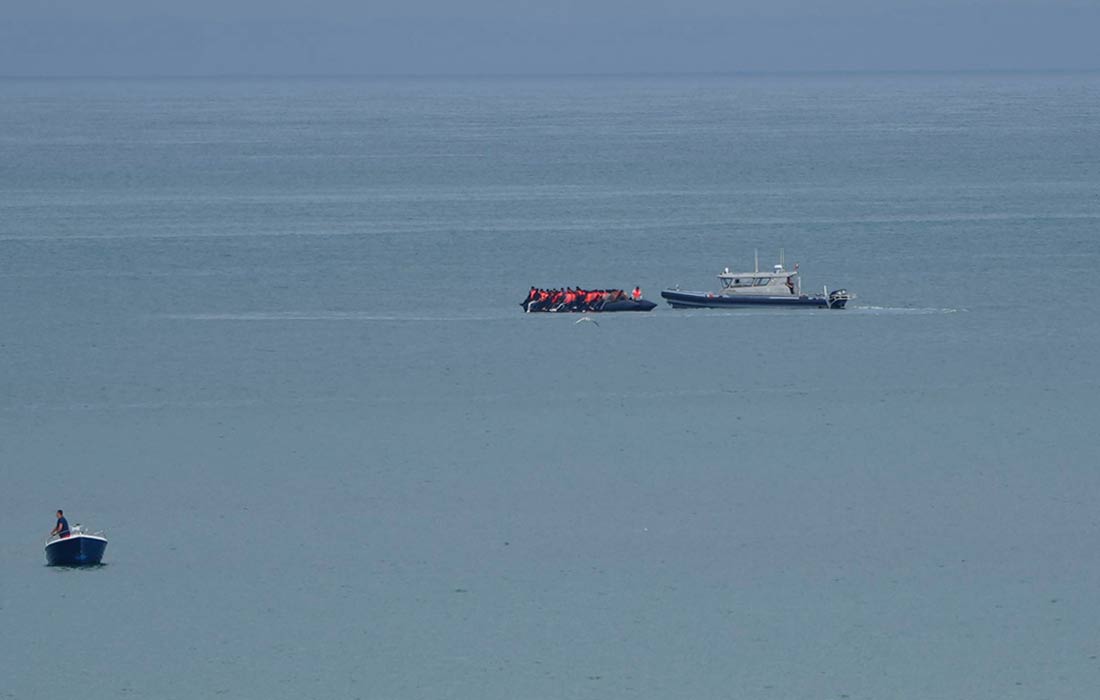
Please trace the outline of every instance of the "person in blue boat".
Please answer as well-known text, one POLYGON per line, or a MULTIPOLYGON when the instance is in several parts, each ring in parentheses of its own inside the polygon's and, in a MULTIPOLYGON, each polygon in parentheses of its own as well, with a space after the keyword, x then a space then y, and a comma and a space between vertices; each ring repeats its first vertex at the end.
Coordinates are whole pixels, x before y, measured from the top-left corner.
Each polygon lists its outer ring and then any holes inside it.
POLYGON ((56 535, 61 538, 65 538, 69 536, 70 532, 68 523, 61 509, 57 510, 57 522, 54 529, 50 534, 51 536, 56 535))

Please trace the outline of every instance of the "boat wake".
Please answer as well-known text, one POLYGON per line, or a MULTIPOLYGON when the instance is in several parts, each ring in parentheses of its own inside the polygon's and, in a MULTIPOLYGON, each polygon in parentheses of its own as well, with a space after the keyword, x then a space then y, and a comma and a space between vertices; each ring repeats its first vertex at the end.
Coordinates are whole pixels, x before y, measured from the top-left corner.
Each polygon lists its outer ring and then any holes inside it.
POLYGON ((478 322, 504 320, 509 317, 503 313, 494 316, 480 315, 417 315, 385 314, 357 311, 277 311, 273 312, 235 312, 213 313, 162 314, 155 316, 162 319, 200 321, 248 321, 252 322, 305 321, 352 322, 478 322))
POLYGON ((951 314, 965 311, 964 309, 950 308, 920 307, 898 307, 866 306, 858 305, 848 307, 849 311, 862 312, 860 313, 875 315, 920 315, 951 314))

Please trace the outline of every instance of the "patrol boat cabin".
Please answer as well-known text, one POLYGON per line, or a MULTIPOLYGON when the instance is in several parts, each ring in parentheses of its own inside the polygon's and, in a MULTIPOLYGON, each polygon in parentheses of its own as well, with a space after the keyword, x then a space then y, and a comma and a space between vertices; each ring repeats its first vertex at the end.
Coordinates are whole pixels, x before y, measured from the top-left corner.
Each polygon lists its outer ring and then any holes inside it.
POLYGON ((668 289, 661 292, 661 296, 674 308, 712 308, 755 305, 804 306, 835 309, 842 309, 853 296, 843 289, 835 290, 831 293, 825 287, 822 294, 803 294, 797 263, 792 271, 785 269, 782 260, 769 271, 760 271, 757 258, 756 270, 749 272, 733 272, 727 267, 717 276, 720 283, 720 289, 716 292, 690 292, 677 289, 668 289))
POLYGON ((791 295, 801 296, 801 282, 798 275, 797 269, 788 273, 781 264, 776 264, 771 272, 732 273, 727 266, 718 276, 721 286, 721 292, 731 294, 772 295, 778 296, 791 295))

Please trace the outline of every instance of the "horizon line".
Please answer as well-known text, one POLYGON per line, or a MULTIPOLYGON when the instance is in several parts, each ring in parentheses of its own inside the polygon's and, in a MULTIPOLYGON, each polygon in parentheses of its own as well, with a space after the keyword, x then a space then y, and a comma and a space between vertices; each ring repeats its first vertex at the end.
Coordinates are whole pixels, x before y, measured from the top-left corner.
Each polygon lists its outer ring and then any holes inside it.
POLYGON ((114 73, 92 74, 0 74, 0 80, 188 80, 215 79, 459 79, 530 78, 663 78, 686 77, 744 77, 873 76, 1022 75, 1067 75, 1100 73, 1100 68, 937 68, 860 69, 703 70, 697 71, 598 71, 594 72, 546 71, 518 72, 406 72, 292 73, 235 72, 219 73, 114 73))

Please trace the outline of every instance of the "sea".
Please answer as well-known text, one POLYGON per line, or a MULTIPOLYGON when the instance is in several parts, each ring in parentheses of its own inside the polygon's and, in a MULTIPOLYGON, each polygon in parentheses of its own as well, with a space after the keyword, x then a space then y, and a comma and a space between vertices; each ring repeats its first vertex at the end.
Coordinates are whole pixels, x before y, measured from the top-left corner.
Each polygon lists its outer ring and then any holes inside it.
POLYGON ((1100 688, 1100 73, 855 73, 638 76, 0 80, 0 698, 721 699, 1079 699, 1100 688), (856 296, 847 309, 683 310, 662 303, 661 289, 715 290, 719 271, 769 268, 782 258, 809 291, 844 287, 856 296), (531 287, 640 288, 657 310, 619 315, 525 314, 519 305, 531 287), (57 510, 110 540, 100 568, 47 568, 42 549, 57 510))

